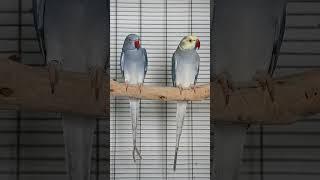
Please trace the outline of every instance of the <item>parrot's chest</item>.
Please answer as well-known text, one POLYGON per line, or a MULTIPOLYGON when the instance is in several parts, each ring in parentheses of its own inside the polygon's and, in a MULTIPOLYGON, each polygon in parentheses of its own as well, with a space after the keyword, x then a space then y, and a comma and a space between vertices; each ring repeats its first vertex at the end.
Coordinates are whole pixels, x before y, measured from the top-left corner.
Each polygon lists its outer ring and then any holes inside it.
POLYGON ((129 71, 141 71, 139 70, 144 69, 144 57, 142 53, 138 51, 137 52, 133 52, 127 53, 124 55, 124 68, 128 70, 129 71))
POLYGON ((142 62, 138 61, 136 62, 132 61, 129 61, 125 62, 125 71, 126 71, 131 74, 135 74, 144 73, 144 64, 142 62))
POLYGON ((138 51, 134 51, 136 52, 131 52, 125 53, 124 58, 124 72, 125 80, 126 78, 129 82, 134 84, 143 82, 144 77, 145 65, 145 59, 144 54, 138 51))
POLYGON ((185 58, 180 61, 177 62, 176 75, 176 84, 184 87, 188 87, 193 84, 194 84, 195 78, 197 72, 196 63, 194 60, 189 57, 190 58, 185 58))

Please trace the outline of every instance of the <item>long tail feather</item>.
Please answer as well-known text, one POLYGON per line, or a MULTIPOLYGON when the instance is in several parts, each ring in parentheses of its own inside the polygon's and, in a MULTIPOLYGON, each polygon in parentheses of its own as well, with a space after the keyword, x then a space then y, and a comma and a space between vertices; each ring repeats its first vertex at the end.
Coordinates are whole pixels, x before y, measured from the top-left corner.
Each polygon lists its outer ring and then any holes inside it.
POLYGON ((175 151, 174 162, 173 169, 175 172, 176 168, 177 158, 179 146, 180 139, 182 132, 183 125, 184 119, 185 113, 186 115, 187 102, 185 101, 180 101, 182 102, 177 102, 176 120, 176 144, 175 151))
POLYGON ((65 145, 65 153, 68 175, 68 180, 90 180, 91 161, 91 157, 93 136, 95 126, 96 122, 93 118, 86 118, 78 116, 68 115, 64 115, 63 120, 64 141, 65 145))
POLYGON ((241 124, 230 124, 216 123, 214 127, 214 136, 215 140, 214 147, 215 151, 214 153, 215 163, 214 167, 217 169, 215 171, 216 175, 215 179, 220 180, 238 180, 239 166, 240 168, 242 154, 245 141, 246 133, 249 126, 241 124))
POLYGON ((137 124, 138 115, 139 105, 140 104, 138 99, 129 99, 130 107, 131 118, 132 124, 132 129, 133 147, 132 154, 134 162, 136 162, 136 160, 135 153, 136 155, 136 152, 140 159, 142 159, 141 154, 137 147, 136 142, 137 124))

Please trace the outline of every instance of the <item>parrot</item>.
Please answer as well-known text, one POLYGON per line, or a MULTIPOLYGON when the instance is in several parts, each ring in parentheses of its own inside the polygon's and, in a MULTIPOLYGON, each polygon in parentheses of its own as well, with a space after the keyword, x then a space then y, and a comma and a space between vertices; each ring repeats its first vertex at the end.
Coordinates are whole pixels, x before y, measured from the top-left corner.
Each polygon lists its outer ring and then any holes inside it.
MULTIPOLYGON (((215 69, 214 79, 220 86, 224 95, 225 107, 228 107, 230 99, 230 93, 235 90, 234 83, 247 82, 253 80, 257 81, 260 88, 265 92, 272 103, 275 103, 274 96, 274 88, 271 80, 275 70, 281 47, 284 36, 286 19, 286 0, 245 0, 241 1, 235 0, 216 0, 212 26, 214 39, 213 51, 213 55, 216 60, 214 67, 215 69)), ((222 123, 228 120, 215 118, 214 131, 214 150, 215 157, 214 173, 217 180, 237 180, 238 176, 241 158, 246 135, 249 125, 245 124, 227 123, 222 123)))
MULTIPOLYGON (((100 100, 104 101, 103 92, 103 79, 105 68, 107 61, 105 34, 107 26, 106 21, 107 3, 103 0, 32 0, 34 24, 40 49, 47 66, 49 76, 48 81, 50 85, 52 95, 54 95, 58 88, 60 71, 83 72, 88 73, 89 80, 88 87, 92 89, 92 98, 97 101, 100 100)), ((90 180, 91 158, 93 135, 97 117, 93 116, 85 116, 68 113, 62 113, 62 122, 65 147, 66 165, 69 180, 90 180)))
MULTIPOLYGON (((135 34, 128 34, 124 41, 120 58, 120 66, 122 74, 125 80, 126 92, 129 85, 138 85, 140 93, 142 88, 147 71, 148 65, 148 60, 147 53, 146 49, 141 47, 141 40, 139 36, 135 34)), ((132 154, 134 162, 136 162, 136 152, 140 159, 142 159, 141 154, 137 147, 136 143, 137 123, 138 116, 139 110, 140 100, 135 98, 129 98, 130 110, 132 125, 132 129, 133 147, 132 154)))
MULTIPOLYGON (((200 41, 197 37, 193 35, 189 35, 182 38, 177 48, 173 54, 172 59, 172 78, 173 86, 179 88, 181 94, 184 89, 193 89, 195 93, 195 86, 199 72, 200 58, 196 50, 200 48, 200 41)), ((180 139, 182 132, 184 117, 186 113, 187 107, 187 101, 177 101, 176 120, 176 142, 173 169, 175 172, 176 168, 177 158, 180 139)))

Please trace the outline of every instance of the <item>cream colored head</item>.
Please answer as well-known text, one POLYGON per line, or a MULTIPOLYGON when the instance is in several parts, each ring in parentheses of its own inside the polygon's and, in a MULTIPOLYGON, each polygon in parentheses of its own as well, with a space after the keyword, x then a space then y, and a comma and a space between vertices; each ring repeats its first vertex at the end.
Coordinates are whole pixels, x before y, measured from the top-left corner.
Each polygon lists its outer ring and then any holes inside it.
POLYGON ((199 49, 200 47, 200 43, 199 39, 196 36, 192 35, 188 35, 190 36, 185 36, 180 42, 179 47, 184 50, 187 50, 197 48, 199 49))

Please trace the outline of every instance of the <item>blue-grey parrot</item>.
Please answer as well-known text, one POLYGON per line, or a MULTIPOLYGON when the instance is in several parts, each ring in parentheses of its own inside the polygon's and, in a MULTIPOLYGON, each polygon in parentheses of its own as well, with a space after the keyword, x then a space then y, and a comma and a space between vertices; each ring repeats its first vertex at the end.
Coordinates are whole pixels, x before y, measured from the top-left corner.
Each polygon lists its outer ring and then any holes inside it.
MULTIPOLYGON (((213 50, 216 61, 215 67, 216 69, 216 79, 222 88, 225 98, 225 104, 227 109, 230 99, 230 94, 234 88, 234 83, 247 82, 256 79, 271 100, 269 101, 274 103, 274 89, 271 82, 271 78, 275 70, 285 30, 286 6, 286 0, 216 0, 213 21, 213 35, 215 39, 213 43, 213 50)), ((217 118, 214 126, 215 142, 214 146, 215 152, 215 174, 217 180, 234 180, 238 179, 239 168, 248 125, 244 124, 227 124, 217 118)))
MULTIPOLYGON (((92 88, 92 98, 98 100, 104 97, 100 90, 103 89, 103 78, 107 55, 105 38, 109 34, 105 34, 107 26, 106 23, 106 12, 107 5, 105 0, 33 0, 34 23, 39 41, 41 51, 46 61, 49 71, 49 79, 52 95, 59 89, 59 70, 78 72, 87 72, 91 80, 91 84, 87 85, 92 88)), ((96 117, 92 117, 63 113, 62 115, 66 158, 68 179, 86 180, 90 180, 91 157, 93 134, 96 122, 96 117)))
MULTIPOLYGON (((139 36, 135 34, 129 34, 126 38, 124 42, 122 50, 120 59, 120 63, 121 71, 125 79, 126 89, 130 83, 130 85, 138 85, 141 93, 141 89, 147 72, 148 63, 148 59, 146 49, 141 47, 141 41, 139 36)), ((141 155, 137 147, 136 142, 137 124, 137 120, 139 116, 139 109, 140 99, 130 98, 129 101, 130 105, 130 109, 132 124, 132 128, 133 148, 132 152, 133 160, 136 161, 135 154, 136 152, 141 160, 142 159, 141 155)))
MULTIPOLYGON (((196 50, 200 48, 200 40, 196 36, 190 35, 192 36, 185 36, 180 42, 176 50, 173 55, 172 60, 172 78, 173 86, 179 88, 181 93, 183 89, 191 88, 195 90, 195 86, 197 79, 199 71, 200 58, 196 50)), ((186 115, 187 101, 177 101, 176 122, 176 143, 174 161, 173 169, 176 170, 177 157, 178 153, 179 144, 183 126, 184 116, 186 115)))

